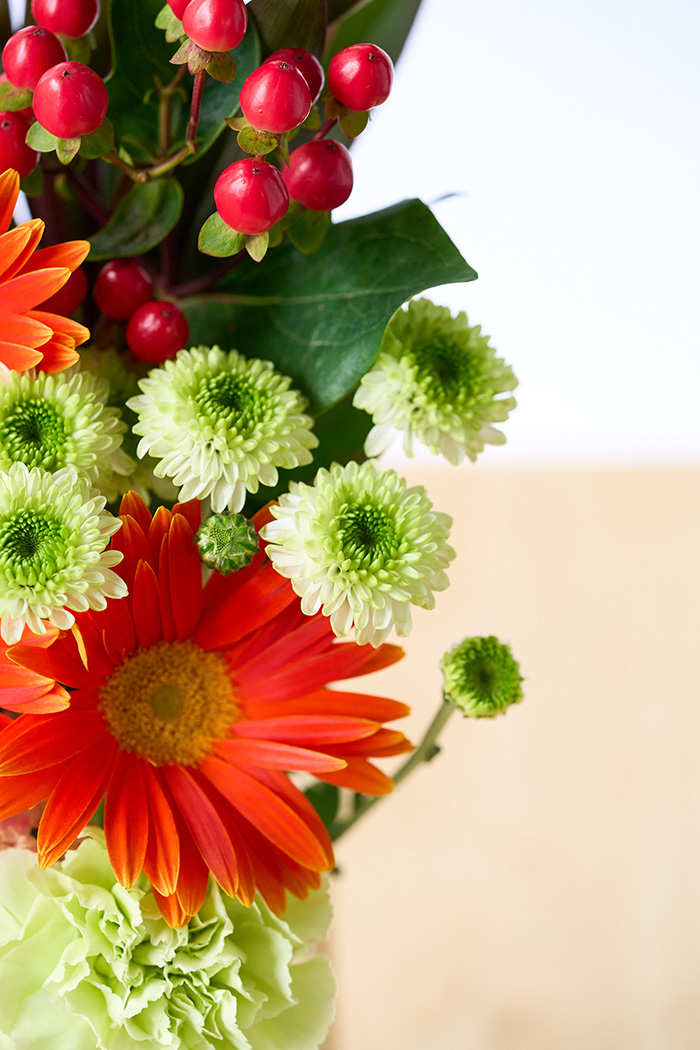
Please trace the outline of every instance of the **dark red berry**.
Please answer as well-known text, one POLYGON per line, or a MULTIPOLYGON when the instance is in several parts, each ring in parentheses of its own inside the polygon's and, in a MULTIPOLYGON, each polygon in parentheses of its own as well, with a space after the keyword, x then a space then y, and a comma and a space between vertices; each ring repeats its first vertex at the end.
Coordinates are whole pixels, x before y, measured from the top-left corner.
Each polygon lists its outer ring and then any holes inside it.
POLYGON ((31 7, 32 14, 36 22, 41 26, 59 35, 75 39, 85 36, 94 26, 100 14, 100 0, 32 0, 31 7))
POLYGON ((9 81, 17 88, 33 91, 43 73, 58 63, 65 61, 67 56, 64 47, 56 36, 50 31, 39 26, 27 26, 11 36, 4 47, 2 54, 3 67, 9 81))
POLYGON ((236 47, 244 37, 247 26, 247 11, 243 0, 192 0, 187 5, 182 18, 184 31, 190 39, 205 51, 216 52, 226 52, 236 47))
POLYGON ((106 114, 109 100, 107 90, 100 76, 87 66, 78 62, 63 62, 44 73, 37 85, 32 101, 36 118, 45 129, 59 138, 72 138, 91 133, 99 127, 106 114))
POLYGON ((0 112, 0 172, 13 167, 23 179, 33 171, 38 161, 39 154, 25 143, 26 135, 31 123, 21 112, 0 112))
POLYGON ((319 97, 325 78, 323 67, 317 58, 311 53, 303 49, 284 48, 275 52, 267 58, 263 64, 278 61, 284 61, 294 66, 301 72, 309 87, 313 105, 319 97))
POLYGON ((189 338, 189 325, 183 313, 173 303, 161 301, 150 301, 138 307, 131 316, 126 331, 127 344, 136 358, 150 364, 158 364, 175 357, 178 351, 186 346, 189 338))
POLYGON ((168 4, 175 15, 178 19, 182 20, 184 12, 190 1, 191 0, 167 0, 168 4))
POLYGON ((285 61, 274 61, 262 65, 253 71, 241 87, 240 104, 243 114, 254 128, 280 134, 298 127, 307 117, 311 108, 311 94, 307 82, 296 67, 285 61))
POLYGON ((340 143, 330 140, 306 142, 291 153, 289 166, 283 169, 283 177, 291 198, 312 210, 329 211, 340 206, 349 198, 353 184, 353 171, 349 151, 340 143))
POLYGON ((328 85, 333 96, 343 105, 352 110, 361 111, 368 110, 383 103, 389 96, 393 82, 393 65, 389 55, 376 45, 365 43, 353 45, 338 52, 331 60, 328 73, 328 85))
POLYGON ((289 196, 280 172, 269 163, 249 158, 230 164, 217 179, 214 189, 214 197, 217 209, 222 219, 233 229, 244 234, 256 235, 267 231, 286 214, 289 204, 289 196))
POLYGON ((108 263, 98 272, 93 291, 93 297, 99 309, 109 318, 115 320, 127 320, 138 307, 152 299, 153 289, 152 281, 145 269, 132 259, 118 259, 108 263))
POLYGON ((87 292, 88 284, 86 276, 82 268, 78 268, 71 275, 62 288, 38 307, 40 311, 55 313, 69 318, 82 303, 87 292))

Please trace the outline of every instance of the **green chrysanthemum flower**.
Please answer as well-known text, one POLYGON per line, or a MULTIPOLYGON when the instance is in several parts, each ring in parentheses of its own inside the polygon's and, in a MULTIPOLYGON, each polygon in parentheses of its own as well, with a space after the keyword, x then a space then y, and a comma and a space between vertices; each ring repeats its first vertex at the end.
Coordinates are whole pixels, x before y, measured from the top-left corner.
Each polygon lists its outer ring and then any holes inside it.
POLYGON ((445 589, 449 582, 444 570, 456 553, 447 543, 452 520, 447 514, 435 512, 423 486, 406 487, 406 482, 392 470, 382 472, 374 460, 359 465, 354 461, 344 466, 333 464, 330 470, 320 469, 312 486, 294 482, 271 510, 276 520, 261 529, 261 537, 268 542, 267 553, 278 572, 289 578, 296 593, 302 598, 301 609, 309 616, 320 610, 327 616, 336 635, 345 636, 354 625, 357 643, 380 646, 393 626, 399 636, 407 636, 412 626, 410 606, 434 607, 434 592, 445 589))
POLYGON ((195 537, 203 564, 225 576, 248 566, 252 561, 259 548, 258 534, 252 522, 241 514, 215 514, 208 517, 201 525, 195 537))
POLYGON ((370 457, 384 452, 398 432, 403 433, 405 454, 414 456, 416 439, 434 454, 442 454, 452 464, 459 465, 466 456, 473 462, 486 444, 504 444, 506 436, 490 424, 505 420, 516 404, 515 398, 497 396, 515 388, 518 383, 510 367, 496 355, 480 326, 470 326, 464 312, 453 318, 448 308, 438 306, 427 300, 416 300, 395 314, 386 330, 376 363, 363 378, 354 398, 354 405, 370 413, 375 424, 366 439, 365 452, 370 457))
POLYGON ((242 357, 238 352, 202 347, 179 351, 176 358, 151 371, 139 384, 143 393, 127 402, 140 418, 133 431, 143 437, 138 446, 139 457, 149 453, 160 461, 154 473, 159 477, 169 476, 181 490, 179 496, 182 501, 210 496, 213 511, 241 511, 247 493, 278 483, 278 467, 290 469, 310 462, 318 441, 311 432, 312 418, 302 413, 306 403, 297 391, 290 389, 291 380, 275 371, 270 362, 242 357))
POLYGON ((69 629, 74 623, 73 611, 105 608, 107 598, 122 598, 127 592, 126 584, 111 569, 123 559, 119 550, 105 550, 110 538, 121 526, 121 520, 104 511, 105 497, 95 494, 87 480, 78 476, 74 468, 67 468, 51 473, 39 467, 28 468, 22 463, 14 463, 6 473, 0 471, 0 634, 8 645, 18 641, 26 624, 36 634, 45 634, 45 620, 62 629, 69 629))
POLYGON ((118 410, 107 405, 108 383, 88 373, 79 373, 73 370, 53 374, 11 371, 0 375, 0 470, 5 471, 15 462, 52 471, 71 466, 109 499, 113 499, 117 492, 116 476, 130 473, 134 463, 121 448, 126 428, 118 410))
POLYGON ((441 662, 445 698, 462 711, 465 716, 478 717, 492 717, 505 712, 507 708, 523 699, 519 665, 513 656, 509 646, 501 642, 494 636, 468 638, 444 655, 441 662))
POLYGON ((199 913, 182 929, 168 928, 145 885, 126 890, 115 881, 100 829, 90 829, 91 836, 49 870, 38 869, 34 853, 14 848, 0 854, 0 1044, 10 1050, 124 1050, 131 1047, 155 1050, 317 1050, 333 1018, 334 983, 327 960, 321 956, 299 959, 310 943, 325 937, 331 913, 326 890, 313 892, 305 902, 291 900, 282 919, 273 915, 259 897, 249 908, 211 886, 199 913))

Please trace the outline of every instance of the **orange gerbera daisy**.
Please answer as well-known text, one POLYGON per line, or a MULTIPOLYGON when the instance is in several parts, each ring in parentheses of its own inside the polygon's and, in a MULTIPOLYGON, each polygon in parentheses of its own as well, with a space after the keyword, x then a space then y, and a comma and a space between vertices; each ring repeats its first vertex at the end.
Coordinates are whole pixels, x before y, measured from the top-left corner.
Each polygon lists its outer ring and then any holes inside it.
POLYGON ((89 338, 89 330, 72 320, 57 314, 36 309, 63 286, 87 255, 90 247, 89 242, 81 240, 68 242, 36 251, 46 224, 40 219, 32 219, 9 230, 19 191, 19 176, 15 170, 9 169, 0 174, 0 247, 0 363, 13 370, 22 371, 36 366, 49 373, 66 369, 78 359, 75 347, 89 338))
MULTIPOLYGON (((201 520, 198 500, 155 512, 154 518, 132 492, 121 502, 122 527, 111 542, 125 554, 118 570, 129 586, 129 598, 109 601, 105 611, 76 613, 77 632, 62 634, 49 648, 20 642, 7 651, 18 666, 70 688, 70 709, 46 714, 23 714, 0 731, 0 820, 48 798, 38 831, 38 863, 49 867, 74 842, 104 797, 105 839, 116 877, 129 887, 143 869, 169 924, 181 925, 201 907, 210 872, 225 891, 249 905, 257 888, 275 911, 285 908, 285 889, 302 898, 335 863, 330 838, 312 806, 286 773, 301 770, 332 783, 370 794, 390 792, 393 783, 368 760, 411 749, 404 736, 381 725, 409 712, 405 705, 382 698, 325 689, 327 682, 373 671, 399 659, 403 652, 396 646, 371 647, 337 642, 325 616, 305 617, 289 582, 278 574, 261 549, 249 567, 225 578, 215 572, 204 587, 194 535, 201 520)), ((258 528, 271 518, 264 511, 254 522, 258 528)))

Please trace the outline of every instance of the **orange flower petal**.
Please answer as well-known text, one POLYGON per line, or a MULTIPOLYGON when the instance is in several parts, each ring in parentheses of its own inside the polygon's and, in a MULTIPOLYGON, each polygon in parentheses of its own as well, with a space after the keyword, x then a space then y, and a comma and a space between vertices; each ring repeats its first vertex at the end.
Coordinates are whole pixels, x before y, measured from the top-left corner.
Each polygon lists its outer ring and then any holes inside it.
POLYGON ((44 222, 38 218, 21 224, 14 229, 0 235, 0 279, 5 281, 21 270, 23 265, 30 257, 40 240, 44 229, 44 222))
POLYGON ((57 245, 46 247, 35 252, 31 260, 24 268, 24 272, 30 272, 39 269, 58 267, 66 267, 72 272, 85 260, 90 250, 90 242, 83 240, 76 240, 61 243, 57 245))
POLYGON ((106 796, 104 824, 106 841, 110 862, 120 884, 126 887, 132 886, 143 868, 149 832, 149 820, 148 809, 143 806, 143 786, 140 761, 129 754, 123 753, 118 756, 111 784, 106 796))
POLYGON ((0 340, 0 362, 11 370, 22 371, 34 367, 42 361, 42 352, 35 350, 26 347, 0 340))
POLYGON ((19 193, 19 184, 20 182, 18 173, 12 169, 8 169, 0 175, 0 228, 3 232, 7 230, 12 220, 19 193))
POLYGON ((17 313, 31 310, 59 290, 66 282, 71 272, 65 268, 52 268, 24 274, 15 277, 0 286, 0 315, 8 312, 17 313))
POLYGON ((144 785, 143 799, 150 816, 148 841, 144 865, 144 870, 151 883, 157 891, 166 897, 176 891, 180 866, 181 849, 172 803, 165 791, 160 774, 147 762, 141 759, 141 769, 144 785))

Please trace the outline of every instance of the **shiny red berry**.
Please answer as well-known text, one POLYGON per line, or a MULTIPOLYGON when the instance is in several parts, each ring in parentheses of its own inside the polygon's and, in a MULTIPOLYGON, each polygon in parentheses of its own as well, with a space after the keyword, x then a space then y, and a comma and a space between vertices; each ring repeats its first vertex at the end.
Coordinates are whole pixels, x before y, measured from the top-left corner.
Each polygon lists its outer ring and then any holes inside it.
POLYGON ((136 358, 150 364, 158 364, 175 357, 178 351, 186 346, 189 338, 189 325, 183 313, 173 303, 161 301, 150 301, 138 307, 131 316, 126 331, 127 344, 136 358))
POLYGON ((82 268, 78 268, 71 275, 63 287, 52 296, 36 308, 45 312, 49 312, 69 317, 75 312, 82 303, 87 292, 88 286, 86 275, 82 268))
POLYGON ((2 54, 3 67, 9 81, 17 88, 33 91, 43 73, 55 65, 66 60, 66 52, 60 41, 52 32, 39 26, 27 26, 11 36, 4 47, 2 54))
POLYGON ((349 198, 353 184, 353 171, 349 151, 340 143, 330 140, 306 142, 291 153, 289 166, 283 169, 283 178, 291 198, 312 210, 329 211, 342 205, 349 198))
POLYGON ((21 112, 0 112, 0 172, 13 167, 23 179, 33 171, 38 161, 39 154, 25 143, 26 135, 31 123, 21 112))
POLYGON ((243 114, 254 128, 279 134, 289 131, 299 126, 307 117, 311 108, 311 94, 308 84, 301 73, 296 67, 285 61, 274 61, 260 66, 253 71, 241 87, 240 104, 243 114))
POLYGON ((109 318, 115 320, 127 320, 139 306, 152 300, 153 290, 153 283, 146 270, 132 259, 118 259, 105 264, 98 273, 93 290, 93 297, 98 308, 109 318))
POLYGON ((247 11, 243 0, 192 0, 187 5, 182 18, 184 31, 191 40, 205 51, 216 52, 226 52, 236 47, 243 39, 247 26, 247 11))
POLYGON ((32 14, 38 25, 50 30, 54 33, 74 39, 85 36, 94 26, 100 14, 100 0, 32 0, 31 7, 32 14))
POLYGON ((182 20, 184 12, 190 1, 191 0, 167 0, 168 4, 175 15, 178 19, 182 20))
POLYGON ((107 90, 100 76, 87 66, 78 62, 63 62, 44 73, 37 85, 32 102, 36 118, 45 129, 59 138, 72 138, 91 133, 99 127, 106 114, 109 100, 107 90))
POLYGON ((393 65, 389 55, 376 45, 365 43, 353 45, 338 52, 331 60, 328 73, 328 85, 333 96, 343 105, 352 110, 361 111, 368 110, 383 103, 389 96, 393 82, 393 65))
POLYGON ((214 198, 219 215, 232 229, 245 234, 256 235, 267 231, 286 214, 289 204, 289 195, 279 171, 269 163, 249 158, 230 164, 217 179, 214 188, 214 198))
POLYGON ((323 68, 318 59, 311 53, 303 49, 283 48, 270 55, 263 64, 279 61, 284 61, 296 67, 307 82, 311 94, 312 104, 318 99, 325 79, 323 68))

